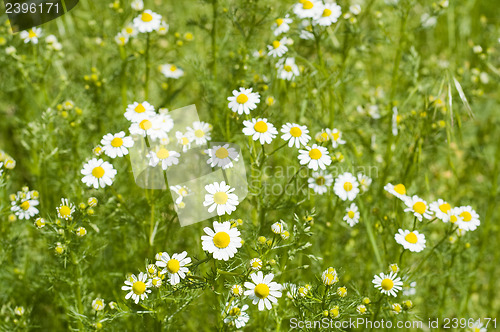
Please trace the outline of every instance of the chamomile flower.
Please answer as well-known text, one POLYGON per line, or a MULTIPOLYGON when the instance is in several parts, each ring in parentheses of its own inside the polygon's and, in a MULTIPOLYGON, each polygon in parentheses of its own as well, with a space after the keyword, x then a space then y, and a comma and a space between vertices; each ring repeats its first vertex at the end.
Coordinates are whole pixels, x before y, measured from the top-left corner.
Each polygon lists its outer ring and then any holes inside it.
POLYGON ((358 210, 358 208, 355 203, 351 203, 351 204, 346 210, 347 213, 346 214, 343 218, 344 222, 345 221, 352 227, 358 223, 360 218, 360 213, 358 210))
POLYGON ((105 305, 104 300, 100 298, 97 298, 92 301, 92 308, 96 311, 100 311, 104 309, 105 305))
POLYGON ((159 67, 161 73, 167 78, 169 78, 178 79, 184 75, 184 71, 175 65, 171 64, 164 64, 159 67))
POLYGON ((211 138, 211 132, 212 128, 211 125, 205 122, 201 121, 197 121, 193 122, 192 127, 188 127, 186 128, 187 130, 186 135, 189 139, 190 143, 194 141, 197 145, 202 145, 207 143, 211 138))
POLYGON ((142 33, 149 33, 155 30, 158 30, 161 24, 162 16, 147 9, 134 19, 133 23, 137 30, 142 33))
POLYGON ((39 201, 33 196, 32 192, 22 193, 23 194, 18 193, 15 200, 10 204, 12 204, 11 211, 21 220, 25 219, 28 220, 36 215, 40 211, 35 207, 39 205, 39 201))
POLYGON ((224 169, 228 168, 233 167, 233 160, 237 161, 239 156, 239 155, 236 149, 232 147, 229 147, 229 143, 224 145, 216 145, 205 151, 209 158, 206 163, 213 167, 220 167, 224 169))
POLYGON ((261 144, 265 143, 270 144, 275 137, 278 133, 274 125, 269 122, 266 118, 261 118, 255 119, 255 118, 250 121, 246 120, 242 122, 245 127, 243 129, 243 133, 248 136, 252 136, 252 139, 255 141, 259 140, 261 144))
POLYGON ((331 130, 327 128, 325 130, 330 138, 332 145, 333 148, 337 148, 340 145, 342 145, 346 143, 347 142, 342 139, 342 134, 339 130, 335 128, 331 130))
POLYGON ((394 303, 393 305, 392 303, 392 310, 391 312, 395 314, 399 314, 402 310, 402 306, 398 303, 394 303))
POLYGON ((163 274, 168 273, 170 285, 175 285, 179 283, 181 279, 184 279, 189 271, 187 267, 184 267, 191 262, 191 258, 186 256, 188 252, 184 251, 180 254, 174 253, 171 257, 167 252, 162 252, 160 259, 156 261, 156 266, 164 269, 160 272, 163 274))
POLYGON ((204 206, 208 206, 208 212, 211 213, 215 210, 219 216, 226 214, 226 213, 230 215, 232 212, 236 210, 236 206, 239 204, 238 200, 238 196, 233 193, 236 188, 232 188, 223 181, 219 183, 215 182, 205 186, 205 190, 209 193, 205 195, 205 200, 203 203, 204 206))
POLYGON ((439 199, 436 201, 431 203, 429 209, 434 212, 436 217, 444 222, 448 222, 449 220, 449 212, 450 212, 452 208, 450 204, 445 201, 441 199, 439 199))
POLYGON ((175 202, 177 204, 179 204, 181 201, 182 203, 183 198, 189 195, 190 194, 190 190, 185 186, 177 185, 173 186, 170 186, 170 190, 176 193, 178 196, 175 202))
POLYGON ((96 207, 98 203, 98 199, 94 197, 90 197, 87 201, 87 204, 91 207, 96 207))
POLYGON ((182 148, 182 152, 185 152, 191 148, 191 141, 188 135, 181 133, 183 132, 177 131, 175 135, 178 143, 182 148))
POLYGON ((284 230, 285 225, 283 221, 279 221, 274 223, 271 225, 271 231, 275 234, 281 234, 284 230))
POLYGON ((329 267, 328 269, 323 272, 321 278, 323 283, 328 286, 335 284, 339 280, 338 277, 336 270, 332 267, 329 267))
POLYGON ((241 115, 244 114, 250 114, 250 111, 255 109, 260 101, 260 95, 256 92, 252 92, 252 88, 246 89, 240 86, 239 90, 233 90, 232 92, 233 96, 228 97, 227 100, 229 101, 228 106, 232 111, 241 115))
POLYGON ((144 4, 143 0, 133 0, 131 4, 131 8, 136 11, 142 11, 144 8, 144 4))
POLYGON ((233 285, 231 288, 231 292, 232 296, 237 297, 239 297, 243 295, 243 289, 241 285, 233 285))
POLYGON ((428 204, 424 200, 420 198, 416 195, 414 195, 414 196, 406 198, 405 203, 408 207, 403 211, 406 212, 412 212, 417 219, 421 222, 423 217, 429 220, 432 218, 432 212, 429 208, 428 204))
POLYGON ((151 129, 147 130, 147 134, 151 140, 159 140, 163 142, 163 144, 169 144, 168 133, 174 126, 173 118, 168 114, 168 110, 164 109, 160 109, 161 114, 157 114, 150 118, 151 124, 151 129))
POLYGON ((225 306, 225 314, 224 323, 230 325, 234 325, 238 329, 243 328, 250 319, 249 315, 245 311, 250 307, 247 305, 239 306, 233 304, 229 306, 229 301, 225 306))
POLYGON ((134 143, 132 138, 129 136, 125 136, 125 132, 121 131, 120 133, 114 134, 109 133, 104 136, 101 141, 102 149, 105 154, 111 158, 122 157, 128 154, 128 148, 132 147, 134 143))
POLYGON ((24 41, 24 43, 27 43, 38 44, 39 39, 42 35, 42 29, 37 27, 33 27, 33 28, 28 30, 22 31, 20 32, 20 36, 24 41))
POLYGON ((365 305, 361 304, 356 307, 356 311, 360 314, 362 315, 367 314, 367 309, 365 305))
POLYGON ((95 189, 102 188, 109 186, 113 183, 113 180, 117 173, 117 172, 113 167, 113 165, 100 159, 93 158, 84 165, 80 173, 84 176, 81 181, 91 188, 93 186, 95 189))
POLYGON ((16 306, 14 310, 14 312, 17 316, 21 316, 23 315, 25 311, 24 307, 20 306, 16 306))
POLYGON ((314 0, 308 1, 310 0, 305 0, 295 4, 293 8, 294 13, 301 19, 306 18, 315 18, 320 14, 322 9, 322 5, 321 2, 314 0))
POLYGON ((275 36, 278 36, 289 31, 290 28, 289 23, 290 25, 293 21, 290 17, 289 19, 289 14, 285 14, 287 15, 285 17, 276 19, 272 26, 273 32, 275 36))
POLYGON ((347 288, 344 286, 340 287, 338 287, 336 292, 338 296, 342 297, 346 297, 347 295, 347 288))
POLYGON ((472 332, 487 332, 487 329, 486 329, 481 321, 482 320, 478 320, 469 326, 469 331, 472 332))
POLYGON ((307 165, 307 167, 316 171, 319 168, 323 170, 326 169, 326 166, 331 164, 331 159, 328 154, 328 150, 324 147, 314 144, 311 146, 313 147, 305 146, 305 150, 299 150, 299 154, 298 158, 301 165, 307 165))
POLYGON ((75 207, 73 203, 69 202, 67 198, 62 198, 61 200, 61 204, 60 206, 56 208, 58 215, 59 218, 64 218, 62 219, 68 220, 72 218, 72 215, 75 211, 75 207))
POLYGON ((457 224, 460 229, 467 231, 472 231, 476 229, 480 224, 479 215, 473 210, 471 206, 462 206, 457 209, 457 212, 459 215, 458 223, 457 224))
POLYGON ((311 177, 309 178, 308 179, 308 187, 312 189, 315 193, 321 195, 327 192, 329 187, 332 185, 333 181, 333 176, 327 172, 322 170, 319 170, 321 171, 313 172, 311 177))
POLYGON ((167 24, 163 19, 160 24, 160 26, 157 31, 158 34, 161 35, 166 35, 169 30, 169 24, 167 24))
POLYGON ((141 271, 138 276, 133 274, 124 282, 126 286, 122 286, 122 290, 129 291, 125 297, 125 299, 132 298, 136 304, 141 300, 143 300, 149 296, 147 294, 151 293, 150 287, 152 287, 152 283, 147 274, 141 271))
POLYGON ((206 235, 201 237, 203 250, 213 254, 214 259, 227 261, 235 255, 238 248, 241 248, 242 244, 242 240, 240 236, 240 231, 235 227, 231 229, 231 223, 228 221, 221 223, 214 221, 213 224, 213 230, 208 227, 203 228, 206 235))
POLYGON ((152 278, 152 286, 156 287, 157 288, 161 287, 161 286, 163 282, 161 278, 161 277, 156 276, 152 278))
POLYGON ((335 3, 334 2, 332 3, 325 3, 322 7, 322 11, 319 16, 318 15, 314 21, 314 22, 319 25, 324 26, 329 26, 334 23, 336 23, 338 19, 341 15, 342 14, 341 7, 335 3))
POLYGON ((400 277, 397 277, 397 273, 391 272, 388 274, 380 273, 380 275, 375 275, 372 281, 374 287, 380 290, 383 294, 387 295, 391 295, 395 297, 397 296, 397 292, 401 290, 403 285, 400 277))
POLYGON ((397 243, 401 244, 404 248, 409 250, 413 252, 419 252, 423 250, 426 246, 426 240, 424 235, 415 230, 414 231, 399 229, 397 234, 395 234, 395 239, 397 243))
POLYGON ((296 77, 300 75, 299 67, 297 66, 295 62, 295 58, 290 57, 288 58, 283 58, 279 60, 276 64, 276 66, 278 73, 278 78, 282 79, 283 80, 293 81, 296 77))
POLYGON ((388 183, 388 184, 384 186, 384 190, 385 190, 394 196, 404 201, 409 197, 406 194, 406 187, 402 184, 393 185, 390 183, 388 183))
POLYGON ((35 226, 40 229, 41 228, 45 227, 46 223, 46 222, 44 218, 37 218, 34 223, 35 226))
POLYGON ((266 308, 270 311, 272 307, 272 303, 277 303, 277 298, 280 298, 282 296, 281 289, 281 285, 275 282, 272 282, 274 275, 271 273, 264 276, 261 270, 260 272, 250 274, 251 282, 245 282, 244 286, 248 289, 243 294, 249 297, 254 305, 257 304, 260 312, 266 308))
POLYGON ((288 147, 292 147, 294 144, 296 148, 300 148, 301 145, 306 146, 309 141, 312 138, 308 135, 309 131, 306 126, 302 126, 298 124, 292 123, 287 123, 282 126, 281 131, 283 134, 281 137, 283 140, 288 141, 288 147))
POLYGON ((126 34, 122 34, 124 33, 120 32, 115 36, 114 40, 115 39, 116 44, 120 46, 124 46, 129 40, 129 36, 126 34))
POLYGON ((146 101, 140 103, 139 102, 135 102, 127 106, 127 107, 126 111, 124 115, 127 120, 134 122, 140 122, 146 118, 155 114, 155 110, 154 106, 150 104, 146 101))
POLYGON ((250 263, 250 268, 255 271, 259 271, 262 267, 262 260, 258 258, 254 258, 250 260, 249 265, 250 263))
POLYGON ((138 32, 138 31, 133 24, 128 24, 128 25, 124 27, 121 31, 122 34, 127 36, 130 37, 128 38, 137 36, 138 32))
POLYGON ((87 230, 83 227, 78 227, 76 231, 75 232, 76 235, 80 237, 82 237, 86 235, 87 234, 87 230))
POLYGON ((359 192, 359 184, 356 178, 349 172, 345 172, 336 178, 334 186, 334 191, 337 196, 344 201, 348 200, 350 201, 354 200, 359 192))
POLYGON ((358 173, 357 176, 358 181, 362 192, 366 192, 371 184, 372 183, 372 179, 369 177, 361 173, 358 173))
POLYGON ((149 166, 155 167, 160 163, 163 170, 167 170, 170 166, 178 164, 180 155, 177 151, 169 150, 162 146, 157 146, 154 150, 149 152, 147 156, 149 159, 149 166))
POLYGON ((266 53, 270 56, 277 57, 281 57, 288 51, 288 47, 286 46, 289 41, 287 37, 285 37, 280 40, 276 40, 272 42, 272 45, 268 45, 267 47, 268 49, 268 53, 266 53))

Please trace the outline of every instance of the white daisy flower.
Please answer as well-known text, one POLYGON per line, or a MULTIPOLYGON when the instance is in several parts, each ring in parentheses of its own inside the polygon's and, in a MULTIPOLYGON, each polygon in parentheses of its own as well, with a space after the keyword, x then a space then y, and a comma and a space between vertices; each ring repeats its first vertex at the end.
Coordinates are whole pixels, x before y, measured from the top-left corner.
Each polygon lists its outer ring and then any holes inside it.
POLYGON ((177 151, 168 150, 162 146, 160 146, 149 152, 147 156, 149 159, 149 166, 154 167, 161 163, 162 170, 167 170, 170 166, 178 164, 180 155, 177 151))
POLYGON ((229 143, 224 145, 218 145, 214 146, 209 149, 204 151, 209 157, 206 163, 213 167, 221 167, 225 169, 233 167, 233 160, 237 161, 239 157, 238 151, 235 148, 229 147, 229 143))
POLYGON ((228 221, 221 223, 214 221, 213 224, 213 230, 208 227, 203 228, 206 235, 201 237, 203 250, 213 254, 214 259, 227 261, 235 255, 238 248, 241 248, 242 244, 242 240, 240 236, 240 231, 235 227, 231 228, 231 223, 228 221))
POLYGON ((485 328, 483 324, 480 319, 479 319, 469 326, 470 329, 468 330, 471 332, 487 332, 487 328, 485 328))
POLYGON ((310 1, 308 0, 304 0, 306 1, 301 1, 298 3, 294 5, 293 10, 296 15, 300 18, 315 18, 320 14, 322 13, 322 3, 318 1, 314 0, 310 1))
POLYGON ((300 148, 301 145, 306 146, 309 141, 312 138, 308 135, 309 131, 306 126, 302 126, 298 124, 292 123, 286 123, 281 127, 281 132, 284 133, 281 137, 283 140, 288 141, 288 146, 291 148, 294 144, 296 148, 300 148))
POLYGON ((122 286, 122 290, 131 291, 125 296, 125 300, 126 299, 132 298, 136 304, 141 300, 143 300, 149 296, 147 294, 151 293, 150 287, 152 287, 152 283, 147 274, 142 272, 141 271, 137 277, 133 274, 124 282, 126 286, 122 286))
POLYGON ((243 295, 243 289, 241 285, 236 284, 231 287, 231 292, 232 296, 237 297, 239 297, 243 295))
POLYGON ((197 121, 193 122, 192 127, 193 128, 189 127, 185 128, 187 129, 186 135, 189 139, 190 143, 194 141, 197 145, 202 145, 207 143, 207 141, 211 140, 211 129, 212 129, 211 125, 205 122, 201 121, 197 121))
POLYGON ((167 78, 169 78, 178 79, 184 75, 184 71, 175 65, 171 64, 164 64, 159 67, 161 73, 167 78))
POLYGON ((471 206, 460 206, 462 207, 458 207, 457 212, 459 215, 458 223, 457 224, 460 229, 467 231, 472 231, 476 229, 480 224, 479 215, 473 210, 471 206))
POLYGON ((132 147, 134 143, 132 138, 128 136, 125 136, 125 132, 121 131, 120 133, 114 134, 109 133, 104 136, 101 141, 102 149, 105 154, 111 158, 122 157, 128 154, 128 148, 132 147))
POLYGON ((344 222, 345 221, 352 227, 358 223, 360 218, 360 213, 358 210, 358 208, 355 203, 351 203, 351 204, 346 210, 347 214, 343 217, 344 222))
POLYGON ((406 194, 406 187, 402 184, 393 185, 390 183, 388 183, 388 184, 384 186, 384 190, 385 190, 391 194, 404 201, 409 197, 406 194))
POLYGON ((263 49, 259 49, 259 50, 254 51, 252 55, 256 58, 262 58, 266 55, 263 49))
POLYGON ((290 18, 288 13, 284 18, 277 18, 272 26, 273 32, 275 36, 278 36, 289 31, 290 27, 289 24, 290 24, 294 21, 290 18))
POLYGON ((226 99, 229 101, 228 107, 234 112, 236 112, 241 115, 244 114, 250 114, 250 111, 256 108, 258 103, 260 103, 260 95, 256 92, 252 92, 252 88, 246 89, 240 86, 239 90, 233 90, 232 93, 234 94, 226 99))
POLYGON ((255 141, 259 140, 261 144, 265 143, 270 144, 275 137, 278 133, 274 125, 269 122, 266 118, 261 118, 255 119, 255 118, 250 121, 246 120, 242 122, 245 127, 243 129, 243 133, 248 136, 252 136, 252 139, 255 141))
POLYGON ((152 126, 150 130, 147 130, 147 135, 153 140, 163 140, 165 145, 169 143, 168 137, 168 133, 174 126, 174 122, 169 114, 164 109, 160 109, 161 113, 154 116, 150 119, 152 126))
POLYGON ((322 277, 321 278, 323 283, 328 286, 335 284, 339 279, 338 280, 338 275, 335 268, 331 267, 330 267, 322 273, 322 277))
POLYGON ((142 33, 149 33, 160 28, 162 16, 147 9, 133 20, 133 23, 137 30, 142 33))
POLYGON ((219 216, 226 214, 226 213, 230 215, 232 212, 236 210, 236 206, 239 204, 238 200, 238 196, 232 193, 235 189, 226 184, 224 180, 220 183, 215 182, 205 186, 205 190, 209 193, 205 195, 205 200, 203 203, 204 206, 209 206, 208 211, 211 214, 215 209, 219 216))
POLYGON ((337 148, 340 145, 342 145, 346 143, 343 139, 342 141, 342 134, 339 130, 335 128, 331 130, 327 128, 328 129, 325 129, 326 132, 330 138, 331 139, 333 148, 337 148))
POLYGON ((259 271, 262 267, 262 260, 258 258, 254 258, 250 260, 249 265, 250 263, 250 268, 255 271, 259 271))
POLYGON ((367 314, 367 309, 365 305, 361 304, 356 307, 356 311, 360 314, 362 315, 367 314))
POLYGON ((372 281, 374 287, 380 290, 383 294, 387 295, 391 295, 395 297, 397 296, 397 292, 401 290, 403 283, 400 277, 397 277, 397 273, 391 272, 388 274, 380 273, 380 275, 375 275, 372 281))
POLYGON ((289 41, 287 37, 283 37, 282 39, 278 41, 278 40, 273 41, 272 44, 267 46, 268 50, 268 55, 270 56, 277 57, 281 57, 288 51, 288 47, 286 46, 289 41))
POLYGON ((283 221, 278 221, 280 222, 276 222, 271 225, 271 231, 276 234, 281 234, 284 230, 285 225, 283 221))
POLYGON ((411 231, 407 230, 399 229, 395 235, 395 239, 397 243, 401 244, 404 248, 409 250, 413 252, 420 252, 427 246, 425 245, 426 241, 425 236, 417 231, 411 231))
POLYGON ((177 131, 175 135, 178 143, 182 148, 182 152, 185 152, 191 148, 191 141, 188 136, 179 131, 177 131))
POLYGON ((175 253, 170 257, 168 253, 162 252, 160 259, 156 261, 156 265, 161 268, 165 268, 160 272, 163 274, 168 273, 170 285, 175 285, 180 283, 181 279, 184 279, 189 271, 187 267, 184 267, 191 262, 191 258, 186 256, 188 252, 184 251, 179 254, 175 253))
POLYGON ((145 101, 141 103, 135 102, 132 104, 128 105, 126 111, 124 115, 127 120, 134 122, 139 122, 150 116, 154 116, 155 114, 155 110, 154 106, 150 104, 146 101, 145 101))
POLYGON ((319 25, 324 26, 329 26, 334 23, 336 23, 338 19, 341 15, 342 14, 341 7, 335 3, 331 3, 326 3, 322 6, 322 10, 321 14, 317 17, 316 18, 314 22, 319 25))
POLYGON ((138 31, 133 24, 129 24, 126 26, 121 31, 121 33, 124 35, 128 36, 129 38, 137 36, 138 32, 138 31))
MULTIPOLYGON (((311 29, 313 28, 309 25, 307 25, 304 29, 300 31, 299 38, 305 40, 314 40, 314 34, 309 30, 307 29, 311 29)), ((308 21, 307 23, 309 23, 308 21)))
POLYGON ((129 128, 129 131, 131 135, 139 135, 143 137, 153 135, 156 137, 158 133, 156 130, 156 127, 153 126, 155 122, 156 115, 154 114, 152 115, 144 115, 142 119, 140 121, 132 123, 129 128))
POLYGON ((272 303, 277 303, 277 298, 280 298, 282 296, 281 291, 281 285, 275 282, 272 282, 274 275, 271 273, 264 276, 261 270, 260 272, 250 274, 251 282, 245 282, 244 286, 248 289, 243 293, 251 299, 253 304, 258 304, 259 312, 266 308, 270 311, 272 307, 272 303))
POLYGON ((129 37, 128 35, 121 32, 117 33, 117 34, 114 39, 117 45, 122 46, 124 46, 129 41, 129 37))
POLYGON ((20 36, 24 41, 24 43, 28 43, 30 42, 34 44, 38 44, 39 39, 42 35, 42 29, 37 27, 33 27, 33 28, 28 30, 22 31, 20 32, 20 36))
POLYGON ((78 227, 75 232, 76 235, 80 237, 82 237, 86 235, 87 234, 87 230, 83 227, 78 227))
POLYGON ((316 194, 320 194, 321 195, 327 192, 329 187, 332 185, 333 181, 333 176, 327 172, 322 170, 319 171, 315 172, 312 173, 312 178, 311 176, 308 180, 308 187, 312 189, 316 194))
POLYGON ((358 173, 357 176, 358 181, 360 185, 360 188, 362 192, 366 192, 371 184, 372 183, 372 179, 369 177, 361 173, 358 173))
POLYGON ((157 31, 158 34, 161 35, 165 35, 169 30, 169 24, 168 24, 163 20, 162 19, 160 26, 157 31))
POLYGON ((230 307, 229 302, 227 302, 225 306, 225 314, 224 323, 230 325, 234 325, 238 329, 243 328, 250 319, 249 315, 245 311, 250 307, 245 304, 241 308, 237 305, 232 304, 230 307))
POLYGON ((11 211, 21 220, 25 219, 28 220, 36 215, 40 211, 35 207, 39 205, 39 201, 34 197, 31 192, 29 192, 22 195, 18 194, 15 201, 10 204, 12 204, 11 211))
POLYGON ((295 58, 289 57, 291 58, 283 58, 281 59, 277 62, 276 67, 278 71, 278 78, 285 80, 292 81, 298 76, 300 75, 300 72, 298 67, 295 63, 295 58))
POLYGON ((24 315, 25 310, 24 307, 20 306, 16 306, 14 310, 14 312, 17 316, 21 316, 24 315))
POLYGON ((41 217, 37 218, 36 219, 34 223, 34 224, 37 228, 41 228, 45 227, 46 223, 46 220, 43 218, 39 218, 41 217))
POLYGON ((347 200, 351 201, 354 200, 359 192, 359 184, 356 178, 349 172, 345 172, 338 177, 335 181, 334 187, 334 191, 337 196, 344 201, 347 200))
POLYGON ((95 189, 102 188, 109 186, 113 183, 113 180, 117 173, 117 172, 113 167, 113 165, 100 159, 93 158, 84 165, 80 173, 84 176, 81 181, 91 188, 92 185, 95 189))
POLYGON ((179 185, 174 185, 176 186, 170 186, 170 190, 176 193, 178 196, 175 202, 177 204, 178 204, 182 201, 184 197, 188 196, 191 192, 188 187, 179 185))
POLYGON ((104 300, 100 298, 97 298, 92 301, 92 308, 96 311, 100 311, 104 309, 105 305, 104 300))
POLYGON ((450 212, 452 208, 450 204, 445 201, 441 199, 439 199, 436 201, 431 203, 429 209, 434 212, 436 217, 444 222, 448 222, 449 220, 449 212, 450 212))
POLYGON ((422 221, 422 217, 424 217, 429 220, 433 219, 432 218, 432 212, 429 208, 427 202, 420 198, 416 195, 412 196, 414 197, 407 197, 404 202, 407 206, 407 208, 403 211, 406 212, 412 212, 416 218, 420 221, 422 221))
POLYGON ((307 167, 316 171, 319 168, 325 170, 327 165, 330 165, 332 160, 329 156, 328 150, 324 147, 320 146, 316 144, 313 144, 312 147, 306 146, 305 147, 306 150, 299 150, 299 154, 298 158, 301 165, 307 165, 307 167))
POLYGON ((62 198, 61 200, 61 204, 60 206, 56 208, 58 215, 58 217, 63 219, 68 220, 72 218, 72 215, 75 211, 75 207, 73 203, 69 202, 67 198, 62 198))
POLYGON ((144 4, 143 0, 133 0, 131 4, 131 8, 136 11, 142 11, 144 8, 144 4))

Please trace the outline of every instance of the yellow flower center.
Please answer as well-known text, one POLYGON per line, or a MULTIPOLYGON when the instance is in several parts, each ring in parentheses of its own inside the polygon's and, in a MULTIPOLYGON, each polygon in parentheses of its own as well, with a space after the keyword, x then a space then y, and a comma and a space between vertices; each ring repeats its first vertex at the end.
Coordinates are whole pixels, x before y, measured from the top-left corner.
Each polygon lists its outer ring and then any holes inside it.
POLYGON ((66 217, 70 216, 71 213, 71 209, 67 206, 62 206, 61 208, 60 206, 59 213, 63 218, 66 217))
POLYGON ((301 130, 299 127, 292 127, 290 130, 290 134, 294 137, 300 137, 302 135, 302 131, 301 130))
POLYGON ((388 278, 385 278, 381 283, 381 285, 382 289, 387 290, 391 290, 393 288, 394 284, 392 280, 388 278))
POLYGON ((239 295, 240 293, 240 289, 238 287, 234 287, 232 290, 232 291, 235 295, 239 295))
POLYGON ((316 148, 309 150, 309 157, 312 159, 317 160, 321 158, 322 154, 320 150, 316 148))
POLYGON ((227 158, 229 154, 227 149, 222 147, 216 151, 215 156, 220 159, 222 159, 227 158))
POLYGON ((29 201, 26 201, 22 203, 21 202, 20 206, 24 211, 25 209, 25 211, 29 209, 30 205, 29 201))
POLYGON ((186 137, 182 137, 181 139, 182 145, 187 145, 189 142, 188 138, 186 137))
POLYGON ((406 193, 406 189, 404 185, 402 184, 398 184, 396 185, 395 185, 393 189, 394 189, 395 192, 401 195, 405 195, 406 193))
POLYGON ((458 219, 455 215, 451 215, 450 217, 450 221, 451 223, 455 223, 459 220, 458 219))
POLYGON ((170 68, 170 71, 173 72, 177 70, 177 67, 174 65, 173 64, 170 68))
POLYGON ((413 210, 418 213, 420 214, 424 214, 426 210, 426 206, 425 203, 421 202, 416 202, 413 206, 413 210))
POLYGON ((276 19, 275 21, 278 27, 282 25, 284 22, 284 20, 280 18, 276 19))
POLYGON ((142 121, 141 121, 139 125, 139 126, 141 129, 146 131, 152 128, 152 122, 146 119, 142 121))
POLYGON ((340 137, 340 132, 334 132, 336 133, 332 133, 333 138, 336 142, 340 137))
POLYGON ((315 181, 317 185, 321 185, 320 186, 324 185, 326 181, 324 177, 320 176, 318 177, 317 177, 315 181))
POLYGON ((324 9, 322 16, 325 17, 329 17, 332 13, 332 11, 331 10, 326 8, 327 9, 324 9))
POLYGON ((217 204, 221 205, 226 203, 228 199, 228 195, 224 192, 216 192, 214 195, 214 202, 217 204))
POLYGON ((314 6, 312 2, 310 1, 304 1, 303 4, 303 9, 308 10, 313 8, 314 6))
POLYGON ((348 213, 348 217, 351 219, 353 219, 355 215, 356 214, 352 211, 349 211, 348 213))
POLYGON ((410 243, 414 244, 418 242, 418 239, 416 235, 414 234, 416 233, 411 232, 405 236, 405 240, 410 243))
POLYGON ((122 138, 118 137, 116 137, 111 141, 111 145, 114 147, 119 147, 123 145, 123 141, 122 138))
POLYGON ((463 221, 467 222, 471 221, 472 217, 472 215, 467 211, 463 211, 460 215, 461 218, 462 216, 463 221))
POLYGON ((127 27, 125 30, 127 34, 132 34, 134 30, 133 29, 132 27, 127 27))
POLYGON ((135 294, 140 295, 144 293, 146 289, 146 285, 144 282, 140 281, 137 281, 133 283, 132 289, 135 294))
POLYGON ((31 28, 29 31, 29 38, 33 38, 37 37, 37 35, 31 28))
POLYGON ((345 191, 349 192, 350 191, 354 188, 353 187, 352 183, 348 182, 345 182, 343 186, 345 191))
POLYGON ((292 71, 292 67, 289 65, 284 65, 284 70, 288 72, 291 72, 292 71))
POLYGON ((275 50, 277 48, 280 46, 280 42, 276 40, 275 41, 274 40, 272 44, 275 50))
POLYGON ((135 109, 135 112, 140 113, 142 113, 146 111, 145 107, 141 104, 139 104, 135 107, 134 111, 135 109))
POLYGON ((178 272, 180 268, 180 264, 178 260, 176 259, 170 259, 167 264, 167 270, 172 274, 174 274, 178 272))
POLYGON ((100 166, 96 166, 92 171, 92 175, 97 178, 101 178, 103 177, 105 172, 104 169, 100 166))
POLYGON ((256 296, 262 299, 266 298, 269 295, 270 291, 269 287, 265 284, 261 283, 255 287, 254 292, 256 296))
POLYGON ((200 138, 204 136, 205 134, 203 130, 199 129, 196 129, 194 133, 197 138, 200 138))
POLYGON ((229 312, 229 315, 232 316, 239 316, 241 312, 241 310, 237 307, 232 308, 229 312))
POLYGON ((445 203, 440 205, 439 204, 439 208, 443 213, 447 213, 450 209, 451 211, 451 207, 449 203, 445 203))
POLYGON ((221 249, 225 248, 229 245, 230 241, 230 236, 225 232, 219 232, 214 235, 213 240, 214 245, 218 248, 222 248, 221 249))
POLYGON ((256 268, 260 266, 260 265, 259 261, 255 261, 253 262, 252 263, 252 267, 256 268))
POLYGON ((168 150, 164 148, 160 148, 157 152, 156 154, 159 159, 165 159, 169 157, 169 152, 168 150))
POLYGON ((236 101, 240 104, 243 104, 247 102, 249 98, 248 97, 248 96, 242 93, 243 94, 239 94, 237 98, 236 97, 236 101))
POLYGON ((142 12, 141 18, 143 22, 149 22, 153 20, 153 16, 151 14, 144 12, 143 14, 142 12))
POLYGON ((257 121, 254 126, 254 130, 260 133, 265 133, 268 129, 268 128, 267 124, 263 121, 257 121))

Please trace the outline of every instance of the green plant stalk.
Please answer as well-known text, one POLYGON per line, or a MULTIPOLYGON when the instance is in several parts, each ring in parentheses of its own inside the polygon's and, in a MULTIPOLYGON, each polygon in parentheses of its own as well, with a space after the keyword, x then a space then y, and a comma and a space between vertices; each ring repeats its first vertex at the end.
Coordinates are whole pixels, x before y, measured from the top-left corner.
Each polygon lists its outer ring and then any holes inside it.
POLYGON ((147 33, 146 43, 145 60, 145 81, 144 90, 145 98, 147 101, 149 94, 149 86, 150 66, 151 66, 150 61, 150 33, 147 33))

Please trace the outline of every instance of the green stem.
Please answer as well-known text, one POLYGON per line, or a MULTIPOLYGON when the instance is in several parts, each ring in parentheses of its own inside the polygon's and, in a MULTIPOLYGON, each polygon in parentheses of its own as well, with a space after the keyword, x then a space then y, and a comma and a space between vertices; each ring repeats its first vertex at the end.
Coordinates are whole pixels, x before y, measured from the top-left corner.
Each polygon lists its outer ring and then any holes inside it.
POLYGON ((146 101, 148 99, 149 91, 149 82, 150 62, 150 33, 147 33, 146 49, 145 54, 145 87, 144 85, 145 93, 145 97, 146 101))

